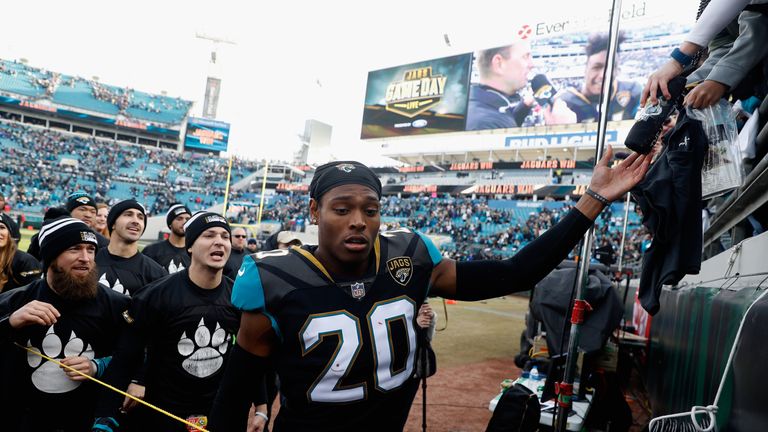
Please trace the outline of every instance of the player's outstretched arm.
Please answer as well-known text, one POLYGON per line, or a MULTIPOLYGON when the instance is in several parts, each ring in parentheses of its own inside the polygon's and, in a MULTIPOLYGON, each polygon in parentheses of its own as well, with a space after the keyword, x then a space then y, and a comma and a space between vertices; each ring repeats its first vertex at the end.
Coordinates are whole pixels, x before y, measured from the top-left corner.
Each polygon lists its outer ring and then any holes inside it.
MULTIPOLYGON (((591 196, 585 194, 571 211, 567 214, 554 226, 511 258, 504 260, 485 260, 461 262, 445 259, 433 270, 430 293, 447 298, 462 300, 479 300, 497 297, 520 291, 532 289, 537 283, 554 269, 569 253, 592 224, 604 207, 603 203, 591 196)), ((613 201, 622 196, 642 179, 647 171, 652 155, 641 155, 634 153, 613 169, 608 166, 612 156, 612 149, 608 147, 605 154, 595 168, 589 188, 609 201, 613 201)))
POLYGON ((264 314, 252 312, 243 312, 237 338, 229 357, 227 366, 209 416, 209 429, 213 431, 242 431, 246 430, 251 403, 258 405, 266 402, 266 393, 264 383, 264 375, 267 364, 267 357, 271 354, 276 336, 269 320, 264 314))

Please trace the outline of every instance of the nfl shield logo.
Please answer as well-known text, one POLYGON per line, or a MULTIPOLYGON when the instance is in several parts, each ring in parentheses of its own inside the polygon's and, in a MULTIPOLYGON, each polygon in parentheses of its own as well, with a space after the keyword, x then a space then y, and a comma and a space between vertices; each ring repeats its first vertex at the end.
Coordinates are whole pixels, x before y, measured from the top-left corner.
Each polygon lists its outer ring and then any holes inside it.
POLYGON ((350 287, 352 297, 356 299, 360 299, 364 297, 366 293, 365 291, 365 287, 364 283, 357 282, 357 283, 352 284, 350 287))

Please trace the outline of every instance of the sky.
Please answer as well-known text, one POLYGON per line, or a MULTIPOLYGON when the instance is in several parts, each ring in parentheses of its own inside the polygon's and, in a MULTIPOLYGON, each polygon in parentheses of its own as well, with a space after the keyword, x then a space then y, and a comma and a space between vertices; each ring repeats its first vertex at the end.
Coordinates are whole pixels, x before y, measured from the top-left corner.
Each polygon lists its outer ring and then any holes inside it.
MULTIPOLYGON (((300 143, 306 119, 314 119, 333 125, 331 153, 337 158, 354 158, 370 164, 381 162, 376 144, 359 140, 367 71, 506 44, 523 24, 545 20, 553 22, 581 17, 607 16, 610 0, 522 2, 509 0, 420 2, 397 0, 381 1, 288 1, 276 2, 141 0, 118 2, 70 0, 66 2, 45 0, 33 3, 16 1, 3 4, 4 21, 0 29, 0 57, 7 59, 27 59, 29 65, 88 78, 96 76, 104 83, 193 100, 192 115, 201 115, 206 76, 212 74, 223 79, 217 119, 231 123, 230 152, 251 159, 291 160, 300 143), (213 43, 196 38, 196 33, 234 41, 235 45, 219 44, 216 69, 208 64, 213 43)), ((696 1, 686 0, 665 5, 670 14, 694 14, 696 1)), ((661 0, 634 0, 627 3, 657 3, 661 0)))

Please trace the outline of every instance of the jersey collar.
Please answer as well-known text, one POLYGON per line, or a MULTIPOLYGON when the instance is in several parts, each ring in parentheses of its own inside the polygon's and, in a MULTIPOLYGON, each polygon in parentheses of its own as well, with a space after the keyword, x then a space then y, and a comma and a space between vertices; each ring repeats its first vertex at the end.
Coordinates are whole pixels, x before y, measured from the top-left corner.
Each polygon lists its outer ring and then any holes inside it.
MULTIPOLYGON (((293 246, 290 248, 301 255, 327 278, 331 282, 336 283, 330 273, 316 257, 309 251, 298 246, 293 246)), ((381 253, 380 248, 380 237, 377 235, 374 242, 375 268, 374 278, 378 274, 380 266, 380 257, 381 253)))

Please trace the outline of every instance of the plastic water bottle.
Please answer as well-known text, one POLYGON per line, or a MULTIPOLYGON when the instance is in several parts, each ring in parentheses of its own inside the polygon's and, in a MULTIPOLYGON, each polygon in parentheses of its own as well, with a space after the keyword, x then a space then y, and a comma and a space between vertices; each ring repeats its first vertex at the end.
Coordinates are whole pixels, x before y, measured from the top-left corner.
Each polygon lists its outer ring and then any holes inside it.
POLYGON ((527 387, 530 380, 530 375, 528 371, 523 371, 520 378, 517 381, 517 383, 527 387))
POLYGON ((537 366, 535 366, 531 369, 530 374, 530 379, 533 381, 538 381, 540 378, 539 372, 537 366))
POLYGON ((543 392, 543 386, 541 380, 541 376, 539 373, 538 369, 535 365, 530 372, 530 385, 528 386, 539 398, 543 392))

